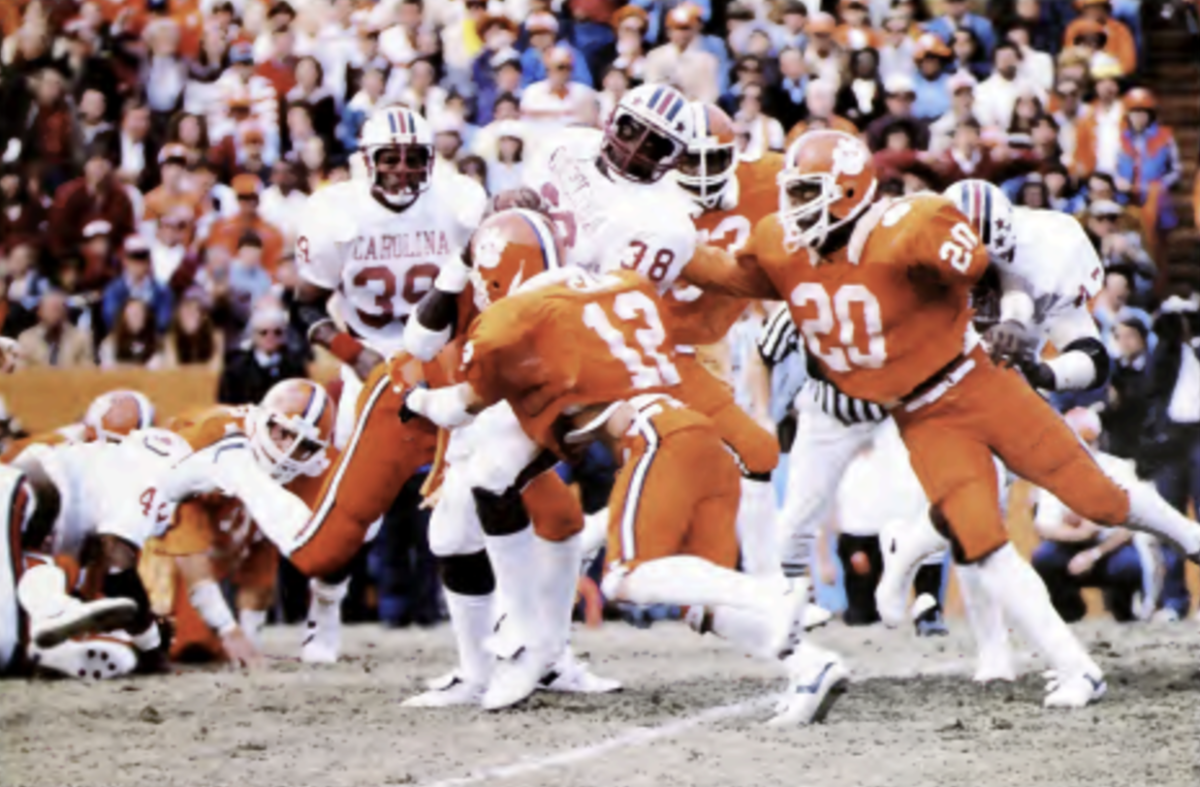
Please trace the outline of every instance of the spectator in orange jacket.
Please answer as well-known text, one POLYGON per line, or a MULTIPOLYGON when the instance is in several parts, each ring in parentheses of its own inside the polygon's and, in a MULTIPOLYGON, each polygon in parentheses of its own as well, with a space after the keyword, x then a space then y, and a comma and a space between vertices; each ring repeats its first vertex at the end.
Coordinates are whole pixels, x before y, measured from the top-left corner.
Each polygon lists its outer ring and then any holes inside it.
POLYGON ((1108 0, 1078 0, 1082 15, 1068 26, 1064 34, 1063 46, 1068 47, 1072 45, 1081 26, 1087 28, 1090 21, 1103 26, 1107 37, 1103 51, 1115 58, 1120 64, 1124 74, 1133 73, 1137 67, 1137 55, 1136 46, 1132 33, 1123 23, 1112 17, 1112 3, 1108 0))
POLYGON ((1120 146, 1122 123, 1125 111, 1120 97, 1119 76, 1115 69, 1102 67, 1091 72, 1095 87, 1096 98, 1087 109, 1076 126, 1076 146, 1071 171, 1077 178, 1084 177, 1096 171, 1111 174, 1115 173, 1120 146))
POLYGON ((273 276, 283 251, 283 238, 279 230, 258 215, 259 195, 262 189, 262 182, 257 176, 243 173, 233 178, 232 185, 238 201, 238 211, 236 215, 218 220, 213 226, 205 247, 221 246, 232 256, 236 256, 240 239, 247 234, 257 235, 262 243, 262 267, 273 276))

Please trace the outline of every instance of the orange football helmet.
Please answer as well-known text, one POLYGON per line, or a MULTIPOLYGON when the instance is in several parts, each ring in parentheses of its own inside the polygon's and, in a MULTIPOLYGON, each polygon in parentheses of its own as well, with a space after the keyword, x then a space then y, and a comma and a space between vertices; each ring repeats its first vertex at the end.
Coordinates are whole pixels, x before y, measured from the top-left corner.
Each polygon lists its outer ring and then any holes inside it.
POLYGON ((801 248, 818 249, 833 231, 854 220, 872 204, 877 187, 876 171, 870 151, 859 138, 844 132, 832 130, 818 130, 805 133, 795 140, 786 152, 784 166, 777 179, 780 189, 779 219, 784 230, 785 244, 791 252, 801 248))
POLYGON ((155 421, 154 407, 144 394, 131 390, 116 390, 101 395, 90 404, 84 416, 85 440, 91 442, 121 443, 127 435, 136 430, 151 427, 155 421))
POLYGON ((676 171, 677 180, 703 210, 729 210, 736 207, 738 199, 738 182, 735 174, 739 159, 733 120, 717 105, 697 101, 690 104, 688 110, 692 113, 695 132, 689 142, 676 171))
POLYGON ((541 213, 525 209, 510 209, 494 214, 481 223, 471 238, 472 267, 470 275, 476 307, 481 310, 512 293, 525 282, 544 271, 564 268, 564 255, 562 245, 551 221, 541 213))
POLYGON ((1151 112, 1157 111, 1158 107, 1156 96, 1150 90, 1140 87, 1130 89, 1123 97, 1122 102, 1127 112, 1131 110, 1141 110, 1151 112))
POLYGON ((251 409, 247 424, 252 451, 260 465, 280 484, 288 483, 298 475, 319 476, 330 465, 325 451, 331 443, 336 417, 336 407, 322 386, 310 380, 292 379, 275 384, 267 393, 259 405, 251 409))

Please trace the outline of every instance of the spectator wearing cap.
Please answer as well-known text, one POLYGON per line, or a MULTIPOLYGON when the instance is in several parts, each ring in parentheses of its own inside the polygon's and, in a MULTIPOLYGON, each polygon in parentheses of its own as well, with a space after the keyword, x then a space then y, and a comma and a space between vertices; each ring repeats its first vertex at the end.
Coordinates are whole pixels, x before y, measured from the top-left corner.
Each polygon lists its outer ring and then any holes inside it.
POLYGON ((507 49, 493 55, 490 62, 490 67, 493 73, 491 89, 485 93, 481 92, 476 101, 476 122, 484 127, 496 119, 496 107, 501 96, 507 96, 519 99, 523 91, 521 56, 515 49, 507 49))
POLYGON ((69 320, 66 297, 60 290, 48 290, 36 308, 37 320, 35 325, 21 332, 18 338, 21 365, 63 368, 78 368, 94 366, 91 336, 72 325, 69 320))
POLYGON ((1110 0, 1077 0, 1077 5, 1080 9, 1082 15, 1068 26, 1063 37, 1063 46, 1072 46, 1082 30, 1091 33, 1098 28, 1104 33, 1104 42, 1101 47, 1105 53, 1116 59, 1124 73, 1133 73, 1137 67, 1137 49, 1133 35, 1127 26, 1112 16, 1113 7, 1110 0))
POLYGON ((925 30, 936 35, 947 45, 951 43, 954 30, 965 27, 971 30, 980 41, 985 51, 985 56, 990 57, 997 43, 994 27, 988 18, 971 13, 965 0, 946 0, 943 4, 945 11, 943 15, 931 20, 924 25, 925 30))
POLYGON ((315 57, 305 56, 298 61, 296 69, 296 86, 287 94, 289 143, 291 151, 295 151, 299 146, 292 129, 292 109, 300 105, 307 110, 308 118, 312 131, 324 139, 327 145, 333 145, 337 138, 337 129, 339 121, 337 105, 332 92, 324 83, 324 69, 315 57))
POLYGON ((122 248, 121 261, 122 267, 121 274, 106 287, 103 294, 102 316, 106 331, 112 331, 122 313, 126 302, 133 298, 147 304, 155 329, 160 333, 166 330, 170 321, 173 298, 166 285, 155 280, 150 263, 150 246, 141 236, 131 234, 125 238, 122 248))
POLYGON ((277 97, 286 97, 296 84, 295 72, 299 59, 296 53, 296 35, 290 24, 280 24, 266 33, 269 37, 269 51, 265 57, 259 58, 254 70, 255 75, 268 81, 272 86, 277 97))
POLYGON ((649 25, 648 15, 644 9, 634 5, 626 5, 616 11, 612 17, 612 24, 615 30, 616 38, 615 48, 616 54, 611 67, 621 70, 632 80, 639 83, 645 80, 646 34, 649 25))
POLYGON ((1133 88, 1124 96, 1125 119, 1117 161, 1116 180, 1118 189, 1130 195, 1133 201, 1142 205, 1145 237, 1153 242, 1149 252, 1154 256, 1162 245, 1166 233, 1178 226, 1179 219, 1168 193, 1180 179, 1182 171, 1177 143, 1170 128, 1159 123, 1157 98, 1146 88, 1133 88))
POLYGON ((892 8, 884 19, 883 41, 879 48, 881 77, 886 81, 891 76, 900 74, 910 76, 914 75, 916 71, 915 51, 916 47, 916 40, 910 33, 911 20, 902 9, 892 8))
POLYGON ((521 117, 532 138, 542 133, 549 134, 564 127, 581 122, 586 116, 589 102, 596 102, 596 93, 592 88, 571 80, 573 65, 573 56, 570 50, 562 47, 556 47, 546 54, 547 79, 528 85, 521 98, 521 117))
POLYGON ((159 150, 158 157, 160 184, 146 195, 144 202, 143 221, 153 225, 177 208, 182 208, 194 217, 200 213, 200 195, 197 191, 195 181, 188 172, 187 159, 187 149, 179 143, 168 143, 159 150))
POLYGON ((68 289, 76 292, 100 294, 119 272, 120 265, 114 254, 111 224, 103 219, 91 220, 83 229, 81 241, 78 248, 78 263, 69 262, 63 267, 64 286, 68 277, 73 279, 68 289))
POLYGON ((434 138, 434 147, 437 164, 434 169, 434 177, 440 177, 458 171, 457 162, 464 149, 464 140, 466 136, 465 122, 461 114, 455 110, 446 109, 433 118, 430 124, 434 138))
POLYGON ((861 130, 868 128, 872 122, 888 113, 885 101, 885 87, 879 75, 879 63, 877 50, 870 48, 862 48, 851 53, 848 78, 839 91, 835 108, 838 114, 852 121, 861 130))
POLYGON ((1038 87, 1022 79, 1019 74, 1021 59, 1020 51, 1016 45, 1006 41, 996 47, 994 58, 995 69, 992 76, 981 83, 975 92, 975 115, 984 127, 1008 129, 1013 119, 1013 108, 1019 96, 1030 92, 1045 104, 1045 94, 1038 87))
POLYGON ((157 147, 150 136, 151 128, 151 112, 149 106, 132 98, 123 106, 120 128, 117 137, 118 148, 117 167, 117 175, 123 182, 136 188, 141 192, 147 191, 157 185, 159 179, 157 157, 157 147))
POLYGON ((771 102, 775 115, 784 128, 790 129, 807 117, 807 110, 805 98, 810 81, 802 50, 789 46, 781 51, 779 57, 780 81, 773 93, 771 102))
POLYGON ((282 236, 279 230, 266 221, 258 214, 259 196, 262 189, 261 180, 255 175, 243 174, 235 177, 231 184, 237 198, 238 211, 236 215, 219 220, 213 226, 205 246, 209 249, 215 246, 222 246, 231 257, 237 254, 238 245, 243 236, 250 234, 257 235, 261 242, 262 252, 262 266, 268 274, 273 273, 281 257, 283 246, 282 236))
POLYGON ((286 341, 288 315, 275 298, 265 298, 255 304, 250 321, 248 339, 226 354, 224 368, 219 381, 217 397, 219 403, 231 405, 258 403, 271 387, 282 380, 307 377, 305 358, 288 348, 286 341))
POLYGON ((44 231, 47 220, 47 210, 20 166, 16 164, 0 162, 0 250, 21 236, 36 236, 44 231))
POLYGON ((39 167, 43 190, 50 193, 66 182, 76 165, 81 146, 81 135, 73 112, 67 102, 66 84, 62 74, 55 68, 43 68, 32 82, 34 98, 24 119, 20 149, 21 161, 39 167))
POLYGON ((512 48, 517 39, 518 27, 512 20, 502 15, 492 15, 485 20, 480 29, 480 34, 484 43, 484 47, 472 62, 472 79, 475 89, 476 119, 483 124, 490 122, 492 106, 499 91, 496 83, 498 67, 507 58, 514 58, 519 64, 519 54, 512 48))
POLYGON ((255 73, 252 44, 239 40, 231 46, 229 52, 229 67, 216 82, 218 100, 214 104, 214 111, 209 118, 208 129, 215 145, 224 137, 236 135, 239 126, 243 121, 254 120, 263 131, 266 139, 265 159, 272 163, 279 155, 279 131, 280 125, 279 100, 271 80, 255 73))
MULTIPOLYGON (((1182 297, 1177 293, 1163 303, 1152 327, 1158 341, 1150 359, 1147 398, 1149 412, 1141 445, 1139 468, 1150 475, 1163 498, 1180 512, 1187 512, 1189 498, 1194 505, 1200 506, 1200 338, 1195 331, 1200 317, 1200 296, 1182 297)), ((1185 580, 1186 559, 1170 547, 1164 547, 1165 574, 1162 597, 1162 618, 1170 622, 1187 616, 1190 606, 1190 596, 1185 580)))
POLYGON ((949 79, 952 75, 952 51, 934 34, 926 33, 917 41, 914 57, 918 68, 912 78, 915 96, 912 113, 916 117, 931 121, 945 113, 950 107, 949 79))
POLYGON ((1119 204, 1107 199, 1095 199, 1087 208, 1085 229, 1107 270, 1118 268, 1128 271, 1131 282, 1135 291, 1148 295, 1157 273, 1153 260, 1144 247, 1139 232, 1120 229, 1119 223, 1123 210, 1119 204))
POLYGON ((55 193, 49 219, 50 252, 61 258, 71 254, 79 242, 83 228, 93 219, 104 219, 112 228, 112 236, 115 243, 120 243, 134 228, 134 210, 130 198, 113 173, 111 139, 102 137, 93 142, 85 156, 84 173, 81 177, 64 184, 55 193))
POLYGON ((567 40, 556 44, 559 34, 559 22, 551 13, 540 11, 531 14, 524 20, 523 29, 528 39, 529 47, 521 54, 522 83, 524 88, 547 77, 547 67, 544 61, 547 54, 556 47, 565 47, 571 51, 573 58, 571 80, 592 87, 594 82, 585 58, 567 40))
POLYGON ((1091 68, 1109 66, 1119 69, 1123 76, 1127 73, 1116 58, 1106 52, 1105 48, 1108 34, 1103 25, 1086 19, 1080 19, 1075 27, 1072 43, 1072 49, 1081 53, 1087 57, 1088 63, 1091 68))
POLYGON ((959 124, 969 118, 974 117, 974 91, 978 84, 974 77, 969 73, 960 71, 952 76, 948 84, 951 95, 951 108, 929 126, 929 152, 939 156, 950 148, 954 132, 959 124))
POLYGON ((1112 174, 1116 172, 1121 146, 1122 129, 1125 109, 1121 100, 1118 68, 1101 68, 1091 72, 1094 83, 1095 99, 1087 108, 1077 127, 1073 173, 1078 177, 1085 177, 1093 172, 1112 174))
POLYGON ((841 20, 835 31, 835 40, 848 51, 852 51, 870 47, 877 48, 882 42, 882 36, 871 25, 868 4, 863 0, 840 0, 838 4, 838 13, 841 20))
POLYGON ((720 94, 719 60, 704 48, 701 39, 701 10, 693 3, 684 3, 677 6, 668 13, 666 19, 668 42, 652 50, 647 54, 645 76, 648 83, 666 83, 676 85, 691 99, 714 103, 720 94))
POLYGON ((784 148, 788 147, 807 130, 833 129, 854 135, 860 133, 854 123, 835 113, 837 88, 833 84, 822 79, 816 79, 809 82, 806 98, 806 118, 787 132, 784 148))
MULTIPOLYGON (((1096 587, 1102 591, 1106 607, 1118 621, 1127 622, 1137 618, 1133 604, 1134 595, 1154 586, 1153 576, 1158 561, 1144 559, 1143 554, 1149 547, 1134 544, 1133 534, 1126 529, 1100 527, 1077 516, 1046 490, 1036 490, 1037 500, 1034 528, 1042 540, 1029 560, 1044 582, 1056 609, 1065 621, 1074 622, 1083 618, 1087 610, 1079 590, 1084 587, 1096 587)), ((1077 408, 1068 412, 1064 417, 1105 473, 1127 486, 1146 483, 1138 478, 1133 463, 1099 451, 1098 444, 1101 433, 1100 418, 1091 410, 1077 408)))
POLYGON ((836 91, 840 87, 842 74, 845 63, 845 53, 835 39, 836 21, 832 15, 822 12, 815 14, 811 17, 807 27, 809 42, 805 50, 805 57, 810 75, 815 79, 820 79, 833 86, 836 91))
POLYGON ((928 124, 915 118, 913 112, 916 95, 913 79, 902 76, 894 76, 887 81, 884 86, 886 112, 865 128, 868 144, 874 152, 883 149, 886 138, 887 129, 901 122, 907 124, 912 131, 914 148, 920 150, 928 150, 930 142, 930 132, 928 124))

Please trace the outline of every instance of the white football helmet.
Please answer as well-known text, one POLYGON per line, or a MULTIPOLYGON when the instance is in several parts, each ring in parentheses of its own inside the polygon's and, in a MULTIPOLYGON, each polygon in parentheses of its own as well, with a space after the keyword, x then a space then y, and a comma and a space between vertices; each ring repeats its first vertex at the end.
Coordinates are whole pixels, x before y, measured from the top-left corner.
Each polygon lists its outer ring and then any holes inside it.
POLYGON ((255 459, 278 483, 285 484, 300 475, 319 476, 329 467, 326 450, 331 442, 336 417, 335 406, 321 385, 305 379, 293 379, 279 382, 269 390, 259 405, 251 408, 248 420, 248 434, 255 459))
POLYGON ((970 225, 984 244, 991 262, 1011 262, 1015 251, 1015 231, 1013 206, 1000 188, 988 182, 977 179, 967 179, 955 183, 943 192, 943 196, 952 201, 968 219, 970 225))
POLYGON ((600 157, 613 173, 636 183, 652 183, 659 180, 678 163, 694 133, 694 119, 687 99, 675 88, 661 84, 646 84, 628 91, 614 109, 605 129, 600 157))
POLYGON ((129 390, 115 390, 98 396, 89 406, 83 420, 87 439, 107 443, 120 443, 131 432, 153 426, 155 419, 154 407, 145 395, 137 391, 129 390))
POLYGON ((733 122, 725 112, 717 106, 700 102, 693 102, 689 105, 694 133, 675 172, 675 176, 680 185, 703 210, 730 210, 737 206, 739 189, 736 174, 739 158, 733 122))
POLYGON ((402 209, 412 204, 431 184, 435 157, 431 127, 421 115, 404 106, 394 105, 375 110, 362 127, 359 146, 374 193, 392 207, 402 209), (392 160, 380 167, 380 156, 386 152, 393 152, 392 160))

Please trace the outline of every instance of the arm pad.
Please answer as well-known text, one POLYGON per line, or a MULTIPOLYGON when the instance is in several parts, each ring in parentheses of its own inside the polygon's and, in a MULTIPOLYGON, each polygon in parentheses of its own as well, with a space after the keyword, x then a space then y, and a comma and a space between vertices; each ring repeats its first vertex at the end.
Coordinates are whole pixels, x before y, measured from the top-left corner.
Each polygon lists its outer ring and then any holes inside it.
POLYGON ((451 339, 458 316, 457 302, 458 295, 437 285, 418 304, 413 317, 406 325, 404 335, 405 349, 415 357, 423 361, 431 361, 451 339))
POLYGON ((467 383, 432 390, 419 388, 410 392, 405 402, 408 409, 432 422, 439 427, 450 429, 459 427, 471 421, 473 417, 468 408, 472 392, 471 386, 467 383))
POLYGON ((1111 361, 1105 347, 1097 338, 1085 337, 1067 344, 1059 356, 1046 362, 1054 374, 1055 385, 1053 390, 1092 390, 1104 384, 1109 377, 1111 361))
POLYGON ((192 606, 209 627, 220 636, 224 636, 237 627, 236 621, 217 584, 211 579, 205 579, 197 582, 189 588, 189 600, 192 606))

